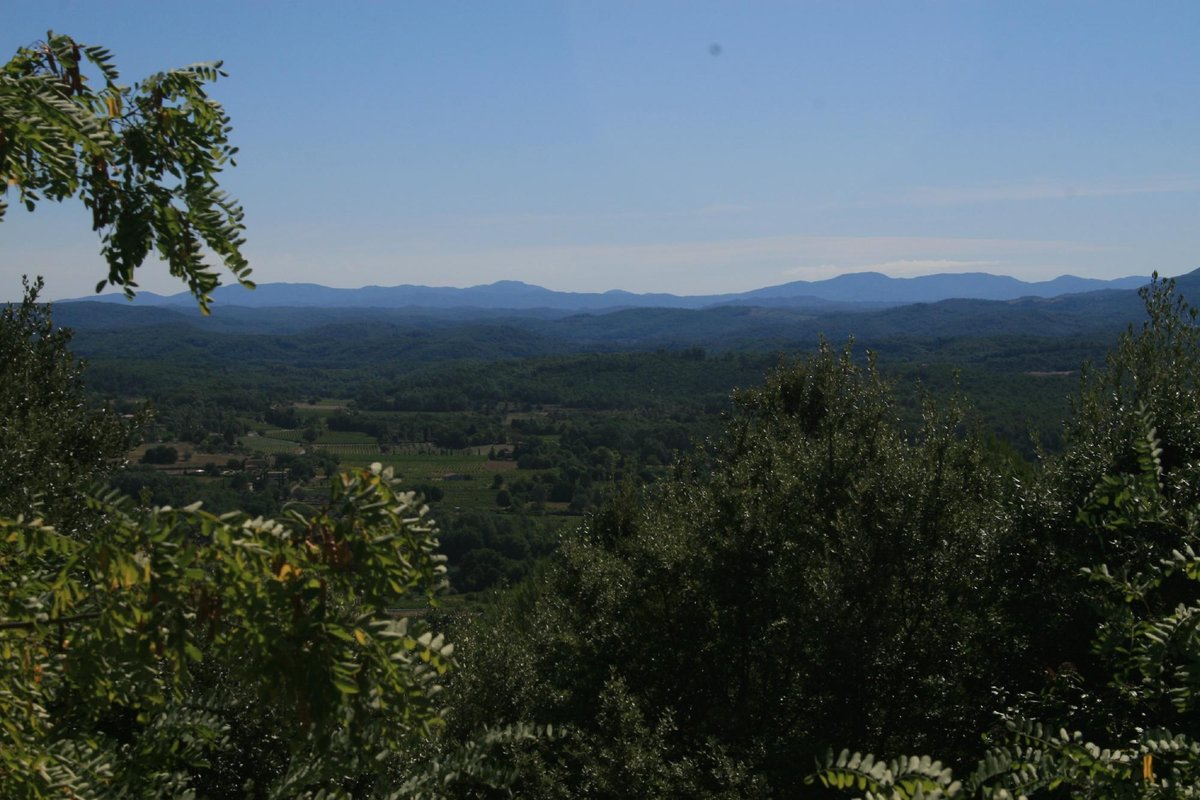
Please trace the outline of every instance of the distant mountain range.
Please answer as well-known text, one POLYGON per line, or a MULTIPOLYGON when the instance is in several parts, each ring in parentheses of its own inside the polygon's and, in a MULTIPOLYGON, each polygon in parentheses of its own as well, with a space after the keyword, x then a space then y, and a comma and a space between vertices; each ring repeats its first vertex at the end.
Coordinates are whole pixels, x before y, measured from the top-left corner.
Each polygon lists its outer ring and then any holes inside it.
MULTIPOLYGON (((219 287, 213 294, 217 307, 279 308, 476 309, 563 312, 599 312, 638 308, 707 309, 723 306, 750 306, 828 312, 885 308, 915 303, 930 303, 953 299, 1006 301, 1022 298, 1048 298, 1104 290, 1136 289, 1148 281, 1147 277, 1134 276, 1105 281, 1066 275, 1044 282, 1025 282, 1012 277, 980 273, 939 274, 910 278, 893 278, 876 272, 851 273, 822 281, 796 281, 741 293, 691 296, 658 293, 640 294, 617 290, 600 293, 561 292, 517 281, 508 280, 464 288, 411 285, 343 289, 305 283, 266 283, 251 292, 235 285, 219 287)), ((144 306, 194 306, 195 301, 187 292, 166 296, 140 291, 133 304, 144 306)), ((85 301, 126 302, 123 295, 114 293, 59 301, 65 303, 85 301)))
MULTIPOLYGON (((286 364, 295 346, 309 359, 322 352, 334 363, 351 348, 412 358, 473 358, 487 359, 595 351, 614 351, 698 346, 720 350, 805 349, 822 336, 837 342, 849 336, 872 348, 886 342, 991 337, 1109 337, 1146 314, 1136 289, 1105 289, 1046 297, 1028 296, 1032 285, 1001 279, 1023 287, 1017 299, 949 299, 932 302, 847 303, 823 299, 824 307, 808 308, 747 299, 699 308, 632 307, 573 310, 462 307, 413 307, 298 306, 300 298, 358 296, 359 290, 336 290, 278 285, 277 301, 294 305, 250 307, 231 303, 226 289, 208 317, 202 316, 186 296, 162 304, 88 301, 57 303, 54 310, 55 322, 76 331, 75 348, 84 357, 110 352, 177 353, 180 358, 195 359, 195 347, 232 358, 247 357, 286 364)), ((1176 278, 1176 289, 1189 299, 1200 299, 1200 270, 1176 278)), ((271 285, 232 297, 271 299, 271 285)), ((885 284, 872 275, 875 284, 896 285, 897 295, 912 283, 885 284)), ((844 287, 855 275, 823 284, 844 287)), ((1061 278, 1057 286, 1073 285, 1061 278)), ((1142 279, 1128 279, 1137 287, 1142 279)))

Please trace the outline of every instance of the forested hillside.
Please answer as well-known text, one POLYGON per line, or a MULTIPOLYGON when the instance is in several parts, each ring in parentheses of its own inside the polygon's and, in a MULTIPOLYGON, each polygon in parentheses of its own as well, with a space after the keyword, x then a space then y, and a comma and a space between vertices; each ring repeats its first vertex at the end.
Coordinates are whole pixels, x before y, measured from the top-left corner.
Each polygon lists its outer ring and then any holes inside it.
POLYGON ((123 85, 106 50, 51 33, 0 69, 0 176, 31 211, 43 200, 80 199, 91 213, 109 269, 105 282, 134 293, 136 269, 156 250, 216 325, 157 309, 41 304, 39 279, 0 315, 0 796, 17 798, 814 797, 922 798, 1195 797, 1200 783, 1200 340, 1192 274, 1126 292, 1007 302, 955 301, 829 316, 748 306, 485 317, 377 312, 220 311, 211 256, 249 287, 240 208, 216 183, 233 154, 228 117, 205 93, 221 65, 199 64, 123 85))
MULTIPOLYGON (((1149 604, 1172 619, 1138 621, 1119 596, 1110 603, 1105 581, 1121 585, 1123 575, 1158 568, 1173 576, 1188 575, 1194 389, 1200 349, 1187 307, 1168 283, 1147 293, 1148 326, 1127 332, 1109 356, 1084 372, 1056 369, 1103 346, 1102 338, 970 337, 888 341, 875 355, 856 345, 823 344, 813 353, 708 353, 699 349, 450 362, 389 372, 348 358, 339 367, 307 365, 308 352, 276 364, 222 356, 217 379, 151 357, 125 359, 94 349, 93 397, 108 396, 133 409, 152 398, 152 416, 139 422, 143 467, 115 472, 107 480, 146 501, 182 504, 205 495, 216 509, 255 508, 273 515, 339 487, 339 467, 370 460, 393 464, 398 476, 430 500, 448 559, 451 605, 482 610, 482 615, 437 617, 457 646, 443 707, 447 731, 411 752, 476 755, 472 770, 459 774, 443 790, 470 797, 482 781, 507 783, 520 796, 743 796, 811 791, 861 778, 881 792, 953 792, 962 786, 1036 788, 1059 780, 1106 787, 1154 752, 1157 781, 1190 775, 1184 724, 1187 677, 1162 661, 1187 657, 1188 640, 1160 626, 1177 625, 1191 613, 1149 604), (1184 681, 1163 689, 1181 700, 1155 710, 1130 704, 1130 677, 1184 681), (1083 741, 1034 732, 1077 728, 1107 747, 1128 748, 1082 769, 1073 756, 1083 741), (830 757, 842 745, 880 754, 933 753, 946 766, 830 757), (952 788, 946 769, 971 776, 982 733, 992 742, 989 767, 952 788), (188 450, 190 469, 149 458, 160 450, 188 450), (1121 627, 1152 650, 1111 649, 1121 627), (1030 416, 1037 414, 1040 456, 1029 437, 1030 416), (479 738, 483 730, 508 730, 502 740, 479 738), (508 588, 481 605, 479 590, 508 588)), ((218 758, 221 786, 246 780, 248 764, 218 758)), ((1171 603, 1191 602, 1188 583, 1172 578, 1171 603)), ((1163 578, 1130 589, 1136 596, 1156 591, 1163 578)))
POLYGON ((452 683, 451 735, 467 736, 480 725, 522 719, 552 722, 567 733, 510 749, 521 796, 795 796, 817 782, 885 797, 1057 795, 1106 797, 1192 791, 1198 773, 1194 718, 1197 592, 1194 472, 1200 347, 1191 310, 1160 285, 1147 295, 1148 324, 1123 338, 1103 366, 1088 376, 1063 429, 1064 449, 1025 474, 990 455, 953 402, 929 401, 916 425, 902 424, 892 390, 876 369, 831 348, 774 372, 763 387, 739 394, 736 410, 715 448, 681 462, 670 479, 651 488, 627 487, 587 521, 543 574, 459 633, 463 667, 452 683), (823 754, 828 747, 876 752, 882 760, 823 754), (912 752, 936 754, 940 761, 887 759, 912 752))

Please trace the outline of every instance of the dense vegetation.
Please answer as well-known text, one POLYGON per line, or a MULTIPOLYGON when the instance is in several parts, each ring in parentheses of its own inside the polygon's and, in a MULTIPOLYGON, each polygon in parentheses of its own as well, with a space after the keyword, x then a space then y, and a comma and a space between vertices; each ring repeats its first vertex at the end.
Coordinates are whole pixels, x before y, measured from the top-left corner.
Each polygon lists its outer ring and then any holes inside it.
POLYGON ((1195 488, 1200 350, 1191 312, 1162 284, 1146 295, 1150 319, 1143 331, 1128 333, 1102 369, 1089 377, 1064 432, 1064 450, 1026 473, 988 451, 953 406, 930 402, 915 429, 901 423, 890 388, 875 370, 827 347, 807 361, 775 371, 763 388, 743 393, 718 445, 681 463, 670 480, 613 496, 564 546, 540 579, 512 594, 459 636, 463 666, 452 685, 451 732, 464 735, 482 723, 531 718, 564 726, 566 737, 513 748, 521 796, 792 796, 812 779, 812 759, 833 744, 884 753, 933 752, 970 779, 955 784, 941 762, 830 757, 821 781, 897 797, 1012 792, 1013 796, 1058 786, 1076 796, 1184 796, 1195 787, 1198 747, 1193 713, 1196 647, 1195 488), (982 733, 993 746, 973 774, 982 733))
MULTIPOLYGON (((102 366, 87 390, 67 332, 54 327, 34 285, 0 316, 0 467, 0 786, 7 797, 482 797, 779 797, 853 789, 870 797, 1190 797, 1199 790, 1200 615, 1200 343, 1195 314, 1168 280, 1143 291, 1146 323, 1126 331, 1102 366, 1086 369, 1069 409, 1055 405, 1064 353, 1095 348, 1101 334, 1063 340, 981 336, 882 340, 879 356, 822 342, 808 355, 670 348, 638 353, 530 353, 527 358, 387 367, 351 350, 262 360, 262 341, 180 385, 176 349, 143 352, 123 366, 98 337, 88 345, 102 366), (447 579, 461 593, 508 587, 449 610, 436 608, 447 579), (1043 449, 1021 445, 1021 427, 1064 419, 1043 449)), ((226 121, 199 89, 210 68, 149 80, 149 100, 117 85, 105 53, 53 35, 0 72, 1 130, 0 174, 15 176, 23 196, 105 202, 107 187, 91 180, 98 154, 138 177, 108 200, 120 203, 150 194, 166 217, 158 158, 192 179, 205 236, 242 280, 237 207, 214 192, 226 121), (166 116, 195 125, 187 144, 209 147, 194 164, 160 129, 166 116), (106 80, 101 95, 84 88, 78 71, 89 58, 106 80), (116 123, 114 109, 131 102, 140 110, 116 123)), ((133 207, 114 218, 98 207, 116 283, 127 286, 149 242, 184 250, 173 263, 202 304, 212 284, 183 225, 131 240, 120 229, 145 218, 133 207)))
MULTIPOLYGON (((1089 786, 1138 767, 1140 754, 1154 749, 1157 781, 1189 775, 1189 732, 1173 710, 1191 708, 1179 685, 1156 690, 1167 702, 1145 700, 1128 682, 1144 670, 1162 682, 1173 673, 1154 660, 1187 655, 1191 517, 1199 348, 1189 312, 1162 283, 1146 295, 1150 318, 1143 332, 1129 332, 1103 367, 1087 372, 1055 450, 1030 463, 998 439, 994 428, 966 406, 964 382, 928 363, 888 371, 853 348, 822 345, 814 355, 778 365, 760 387, 740 390, 723 419, 687 378, 694 364, 715 384, 725 364, 751 369, 755 356, 659 352, 500 363, 493 371, 516 397, 482 396, 465 409, 410 411, 316 397, 284 403, 257 396, 229 409, 212 400, 165 403, 141 431, 179 444, 142 444, 144 466, 111 472, 107 481, 146 503, 184 504, 192 497, 265 515, 345 485, 336 476, 346 458, 508 466, 464 480, 410 479, 431 501, 456 590, 516 587, 482 606, 482 615, 440 617, 457 645, 457 669, 443 697, 446 731, 430 742, 408 739, 401 762, 345 785, 383 787, 424 773, 414 763, 467 763, 442 791, 470 795, 481 789, 473 774, 506 781, 521 796, 785 795, 805 790, 826 747, 848 745, 879 753, 928 752, 969 775, 985 731, 994 745, 973 785, 1039 787, 1066 776, 1089 786), (593 366, 587 406, 544 405, 519 389, 525 376, 566 374, 577 391, 593 366), (1048 733, 1066 725, 1123 750, 1082 773, 1072 748, 1087 752, 1082 742, 1048 733), (635 388, 638 371, 679 374, 682 394, 635 388), (218 464, 171 475, 166 451, 200 466, 211 448, 218 464), (277 441, 289 447, 254 467, 254 441, 277 441), (599 491, 572 508, 581 481, 593 481, 599 491), (1148 598, 1143 616, 1132 615, 1124 596, 1148 598), (1166 642, 1130 661, 1138 640, 1166 642), (529 736, 529 724, 551 725, 556 735, 529 736), (1150 723, 1172 723, 1170 739, 1150 723)), ((295 779, 287 751, 267 747, 270 728, 244 726, 232 705, 204 726, 209 744, 169 780, 270 786, 295 779), (265 753, 253 763, 230 756, 231 748, 265 753)), ((64 333, 52 333, 44 310, 28 302, 7 312, 10 352, 35 352, 62 377, 43 384, 82 419, 123 431, 112 412, 88 410, 64 333)), ((883 792, 952 790, 941 764, 831 758, 817 775, 832 786, 859 779, 883 792)), ((55 442, 72 428, 42 424, 26 409, 28 423, 8 436, 35 438, 44 454, 74 452, 88 467, 72 483, 108 469, 109 460, 55 442)), ((89 536, 131 513, 113 499, 83 509, 61 497, 74 514, 100 514, 89 536)), ((429 385, 478 372, 449 365, 428 373, 429 385)), ((1002 410, 1006 396, 982 381, 973 393, 1002 410)), ((221 668, 201 649, 193 680, 221 668)), ((278 577, 292 561, 273 556, 266 574, 278 577)), ((144 708, 145 697, 117 695, 117 705, 144 708)), ((55 596, 49 576, 24 588, 55 596)), ((119 436, 103 451, 114 456, 129 445, 119 436)), ((162 522, 124 522, 126 533, 162 522)))
MULTIPOLYGON (((442 781, 446 762, 411 768, 412 749, 440 726, 439 680, 451 663, 453 647, 422 623, 397 618, 387 611, 399 596, 432 597, 444 571, 422 502, 399 488, 384 466, 346 472, 330 481, 325 504, 270 519, 239 513, 217 516, 198 507, 154 507, 111 492, 100 483, 126 450, 130 426, 111 409, 89 410, 67 334, 54 330, 33 285, 22 303, 0 311, 0 343, 5 373, 0 397, 0 461, 5 467, 0 516, 0 787, 5 797, 151 797, 246 793, 286 796, 373 791, 408 797, 442 781)), ((243 282, 248 271, 239 252, 241 209, 220 191, 214 176, 234 152, 227 144, 228 118, 201 88, 219 72, 207 64, 153 76, 134 88, 119 85, 106 51, 51 34, 0 69, 0 179, 31 211, 39 200, 79 197, 91 210, 110 268, 108 282, 131 288, 134 270, 154 247, 204 306, 217 278, 204 264, 204 244, 243 282)), ((465 758, 463 769, 479 771, 480 759, 465 758)))

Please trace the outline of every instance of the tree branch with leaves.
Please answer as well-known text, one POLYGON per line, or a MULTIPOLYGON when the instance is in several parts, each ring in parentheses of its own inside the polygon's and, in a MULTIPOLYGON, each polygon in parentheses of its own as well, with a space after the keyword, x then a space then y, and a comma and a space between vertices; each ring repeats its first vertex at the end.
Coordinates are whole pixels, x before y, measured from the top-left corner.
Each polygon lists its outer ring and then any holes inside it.
POLYGON ((224 76, 220 62, 201 63, 156 74, 130 87, 121 84, 108 50, 50 32, 44 41, 22 48, 0 71, 0 221, 6 212, 5 194, 15 191, 19 203, 32 212, 42 200, 61 201, 78 197, 91 212, 93 229, 99 233, 109 273, 96 287, 120 286, 130 298, 137 287, 135 271, 152 253, 165 262, 171 274, 183 280, 207 314, 212 293, 221 281, 206 259, 210 252, 242 285, 252 288, 249 265, 243 254, 243 208, 220 188, 217 177, 227 165, 233 165, 237 148, 229 143, 230 121, 223 108, 206 94, 205 86, 224 76))

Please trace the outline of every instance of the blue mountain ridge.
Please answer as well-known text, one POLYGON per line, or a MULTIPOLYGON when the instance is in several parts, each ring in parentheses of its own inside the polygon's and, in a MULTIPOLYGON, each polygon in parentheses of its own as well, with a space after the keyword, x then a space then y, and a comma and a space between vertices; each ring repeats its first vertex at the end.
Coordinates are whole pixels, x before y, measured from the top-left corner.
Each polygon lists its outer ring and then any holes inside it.
MULTIPOLYGON (((796 281, 740 293, 713 295, 640 294, 619 290, 595 293, 557 291, 511 279, 464 288, 411 285, 334 288, 308 283, 264 283, 252 292, 235 285, 221 286, 212 294, 217 304, 257 308, 280 307, 361 308, 470 308, 519 310, 542 309, 579 312, 639 308, 701 309, 726 305, 744 305, 836 311, 839 306, 864 305, 878 308, 913 303, 928 303, 951 299, 1010 300, 1026 297, 1048 298, 1108 289, 1132 289, 1144 285, 1149 278, 1138 276, 1104 280, 1065 275, 1043 282, 1025 282, 1012 277, 982 273, 939 274, 909 278, 894 278, 876 272, 850 273, 821 281, 796 281)), ((166 296, 140 291, 133 302, 143 306, 191 306, 196 301, 186 292, 166 296)), ((92 301, 127 302, 120 293, 66 299, 58 302, 92 301)))

